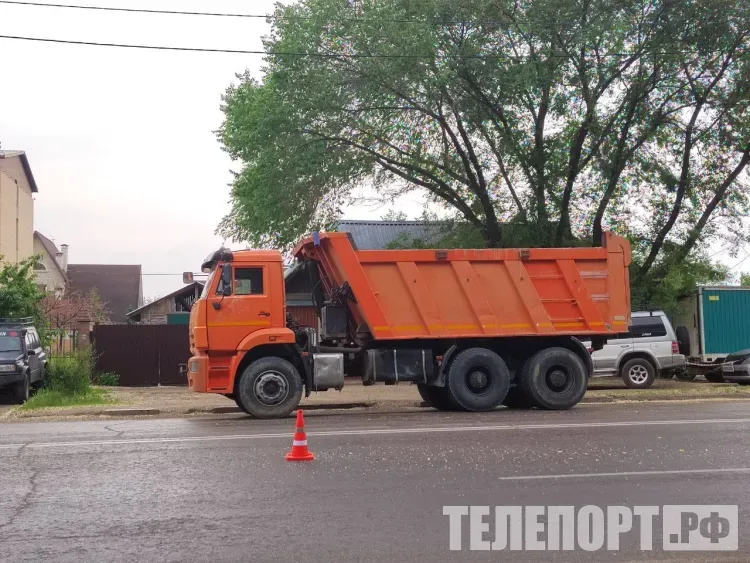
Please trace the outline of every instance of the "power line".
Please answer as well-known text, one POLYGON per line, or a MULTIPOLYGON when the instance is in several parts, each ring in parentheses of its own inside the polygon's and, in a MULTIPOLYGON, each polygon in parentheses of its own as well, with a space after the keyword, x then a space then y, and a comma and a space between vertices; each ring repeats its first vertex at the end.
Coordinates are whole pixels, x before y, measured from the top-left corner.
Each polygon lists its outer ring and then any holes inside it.
MULTIPOLYGON (((292 16, 279 16, 275 14, 251 14, 229 13, 187 11, 177 10, 164 10, 83 5, 33 2, 10 0, 0 0, 0 4, 7 4, 24 6, 101 11, 175 15, 241 18, 268 19, 301 20, 316 19, 311 16, 296 15, 292 16)), ((475 22, 463 20, 428 20, 406 19, 376 19, 352 17, 348 18, 344 17, 336 21, 372 23, 400 23, 434 25, 494 25, 514 23, 518 23, 514 21, 479 21, 475 22)))
MULTIPOLYGON (((138 49, 195 52, 268 55, 275 56, 306 57, 341 59, 432 59, 435 55, 391 54, 357 53, 355 54, 304 52, 284 52, 260 50, 251 50, 165 46, 95 42, 6 35, 0 35, 0 39, 20 40, 38 42, 103 47, 112 47, 138 49)), ((696 53, 678 51, 670 52, 629 52, 601 53, 597 56, 601 58, 610 57, 623 58, 635 56, 655 56, 688 55, 696 53)), ((463 59, 489 60, 498 59, 509 59, 522 60, 530 57, 525 55, 511 55, 506 53, 502 55, 459 55, 454 58, 463 59)), ((552 53, 544 55, 548 58, 569 58, 569 55, 552 53)))
POLYGON ((89 6, 85 5, 60 4, 6 0, 0 0, 0 4, 8 4, 26 6, 59 8, 103 11, 141 13, 179 15, 206 16, 267 19, 274 16, 267 14, 249 14, 227 13, 201 12, 165 10, 141 9, 118 7, 89 6))

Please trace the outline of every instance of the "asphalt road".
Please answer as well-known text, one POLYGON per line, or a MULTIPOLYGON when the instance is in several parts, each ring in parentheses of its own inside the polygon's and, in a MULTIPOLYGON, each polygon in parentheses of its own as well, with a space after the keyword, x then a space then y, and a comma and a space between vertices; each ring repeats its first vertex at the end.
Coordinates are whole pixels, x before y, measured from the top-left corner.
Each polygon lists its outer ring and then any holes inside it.
MULTIPOLYGON (((285 463, 294 421, 257 421, 233 415, 223 418, 12 424, 0 425, 0 561, 145 561, 204 561, 305 562, 508 560, 533 561, 750 561, 750 438, 750 402, 728 402, 672 405, 604 405, 581 407, 568 412, 418 413, 403 415, 320 415, 307 417, 308 439, 319 459, 307 464, 285 463), (620 552, 450 552, 444 505, 589 505, 738 504, 740 516, 739 552, 687 554, 661 551, 661 531, 655 531, 653 552, 639 552, 636 532, 622 536, 620 552)), ((464 525, 463 546, 468 547, 468 524, 464 525)))

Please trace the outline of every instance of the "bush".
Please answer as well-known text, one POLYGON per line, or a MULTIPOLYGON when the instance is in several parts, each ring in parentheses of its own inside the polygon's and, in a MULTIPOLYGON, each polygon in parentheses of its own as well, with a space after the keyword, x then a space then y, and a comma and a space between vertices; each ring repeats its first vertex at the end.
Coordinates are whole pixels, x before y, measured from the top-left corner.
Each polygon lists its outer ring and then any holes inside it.
POLYGON ((72 355, 52 357, 47 365, 47 389, 66 395, 85 395, 89 390, 92 380, 94 361, 92 350, 75 351, 72 355))
POLYGON ((93 381, 95 385, 104 386, 119 386, 119 381, 120 379, 118 374, 110 372, 104 373, 96 374, 93 381))

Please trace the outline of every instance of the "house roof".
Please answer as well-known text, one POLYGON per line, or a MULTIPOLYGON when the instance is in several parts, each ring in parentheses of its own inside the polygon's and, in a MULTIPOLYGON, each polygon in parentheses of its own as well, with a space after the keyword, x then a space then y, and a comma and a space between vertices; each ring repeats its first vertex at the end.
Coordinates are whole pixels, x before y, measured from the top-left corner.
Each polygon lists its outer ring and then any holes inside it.
POLYGON ((437 221, 431 222, 415 221, 340 220, 335 227, 338 232, 349 232, 359 250, 370 250, 383 249, 401 237, 405 237, 408 240, 418 239, 426 241, 436 241, 445 235, 445 229, 450 227, 450 222, 437 221))
POLYGON ((19 157, 23 168, 31 188, 32 192, 36 193, 39 191, 33 175, 25 152, 23 151, 0 150, 0 159, 19 157))
POLYGON ((85 295, 95 289, 110 318, 114 322, 125 322, 127 318, 127 313, 140 305, 141 291, 141 265, 78 264, 68 264, 68 271, 71 289, 85 295))
POLYGON ((192 283, 184 286, 168 294, 142 306, 127 313, 127 317, 130 318, 143 312, 156 304, 171 298, 173 298, 183 293, 187 295, 190 295, 194 293, 196 287, 203 288, 205 284, 199 281, 195 281, 192 283))
POLYGON ((49 239, 38 231, 34 231, 34 236, 38 238, 49 255, 66 282, 69 281, 67 274, 62 268, 59 263, 57 259, 57 255, 60 251, 54 243, 54 242, 49 239))

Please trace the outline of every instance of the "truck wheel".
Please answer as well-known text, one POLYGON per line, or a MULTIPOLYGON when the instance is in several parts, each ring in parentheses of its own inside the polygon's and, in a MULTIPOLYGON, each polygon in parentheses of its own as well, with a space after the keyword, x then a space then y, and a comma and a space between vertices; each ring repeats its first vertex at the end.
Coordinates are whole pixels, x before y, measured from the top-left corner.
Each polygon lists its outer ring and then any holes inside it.
POLYGON ((565 348, 554 347, 539 351, 524 364, 521 375, 521 387, 524 392, 535 405, 545 409, 554 410, 569 409, 576 405, 583 397, 587 389, 588 379, 587 369, 583 360, 573 352, 565 348))
POLYGON ((459 406, 468 411, 489 411, 499 406, 508 393, 511 378, 510 373, 504 361, 493 351, 483 348, 471 348, 459 353, 448 368, 447 387, 452 398, 459 406))
POLYGON ((532 400, 525 394, 519 385, 510 388, 506 397, 502 402, 503 405, 510 409, 530 409, 535 406, 532 400))
POLYGON ((704 374, 705 379, 709 382, 714 383, 724 383, 725 381, 721 372, 712 372, 714 373, 710 373, 704 374))
POLYGON ((450 393, 446 387, 438 387, 425 384, 417 384, 418 391, 421 397, 429 406, 442 411, 458 411, 465 410, 457 403, 451 397, 450 393))
POLYGON ((28 372, 24 376, 23 380, 15 384, 13 394, 15 401, 19 404, 23 404, 29 399, 30 395, 30 380, 28 372))
POLYGON ((692 381, 696 379, 697 375, 696 373, 692 373, 687 370, 681 370, 676 373, 676 378, 681 381, 692 381))
POLYGON ((654 366, 648 360, 641 358, 635 358, 626 362, 621 369, 621 376, 627 388, 635 389, 647 389, 651 387, 655 379, 656 373, 654 366))
POLYGON ((247 413, 257 418, 280 418, 288 415, 297 408, 302 396, 303 388, 301 377, 295 367, 285 359, 276 357, 267 357, 255 361, 245 368, 236 387, 235 396, 238 406, 247 413))

